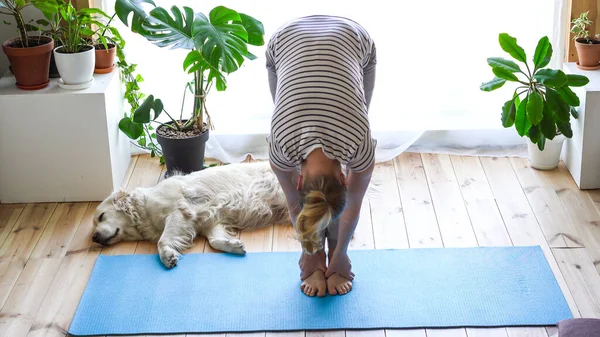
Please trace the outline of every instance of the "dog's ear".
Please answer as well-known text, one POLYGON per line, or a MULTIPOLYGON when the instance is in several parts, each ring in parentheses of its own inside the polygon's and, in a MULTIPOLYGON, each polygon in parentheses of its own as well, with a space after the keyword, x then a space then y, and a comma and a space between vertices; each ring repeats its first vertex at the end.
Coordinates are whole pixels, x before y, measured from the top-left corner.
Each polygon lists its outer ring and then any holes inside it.
POLYGON ((117 190, 119 191, 114 192, 113 197, 113 204, 117 210, 122 211, 127 214, 131 214, 132 209, 132 205, 131 198, 128 192, 125 191, 121 189, 117 190))

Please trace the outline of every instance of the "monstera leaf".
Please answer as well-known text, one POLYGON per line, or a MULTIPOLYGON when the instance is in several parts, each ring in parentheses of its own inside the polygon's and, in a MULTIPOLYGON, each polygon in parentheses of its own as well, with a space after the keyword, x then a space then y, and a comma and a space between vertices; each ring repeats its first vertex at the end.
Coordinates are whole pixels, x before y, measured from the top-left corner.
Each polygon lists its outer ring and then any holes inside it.
POLYGON ((124 24, 129 25, 128 18, 133 13, 131 24, 132 31, 140 34, 157 46, 178 49, 196 50, 200 53, 192 53, 186 60, 185 69, 210 70, 209 77, 217 79, 217 90, 225 87, 222 72, 231 73, 237 70, 243 63, 245 58, 252 59, 256 58, 248 50, 248 45, 254 45, 259 46, 264 44, 264 29, 261 22, 248 15, 240 13, 223 6, 216 7, 210 11, 208 19, 203 13, 196 13, 189 7, 182 7, 172 6, 169 11, 161 7, 157 7, 152 0, 117 0, 115 7, 118 17, 124 24), (144 6, 153 7, 148 13, 144 6))

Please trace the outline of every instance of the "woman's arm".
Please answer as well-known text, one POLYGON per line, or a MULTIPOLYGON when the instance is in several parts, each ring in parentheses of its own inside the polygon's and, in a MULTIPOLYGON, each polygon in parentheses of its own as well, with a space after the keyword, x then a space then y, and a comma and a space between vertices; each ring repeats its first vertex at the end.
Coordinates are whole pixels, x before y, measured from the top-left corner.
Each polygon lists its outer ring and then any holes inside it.
POLYGON ((339 219, 338 240, 335 250, 333 253, 326 275, 328 278, 332 273, 337 273, 347 278, 351 277, 351 266, 347 254, 348 247, 358 222, 360 214, 363 199, 370 182, 372 174, 375 165, 374 163, 365 170, 361 172, 350 172, 347 180, 347 191, 348 195, 346 208, 339 219))
POLYGON ((301 210, 299 203, 299 194, 297 188, 297 170, 285 171, 278 168, 271 162, 270 163, 271 167, 277 178, 281 186, 286 197, 288 208, 292 222, 295 228, 296 220, 298 215, 301 210))

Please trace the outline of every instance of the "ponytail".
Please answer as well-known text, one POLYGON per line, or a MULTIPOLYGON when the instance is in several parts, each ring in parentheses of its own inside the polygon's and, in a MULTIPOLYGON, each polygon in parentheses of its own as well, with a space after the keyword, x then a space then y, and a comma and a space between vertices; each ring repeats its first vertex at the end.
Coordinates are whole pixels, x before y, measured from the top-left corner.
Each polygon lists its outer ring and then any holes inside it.
POLYGON ((324 248, 320 238, 319 234, 326 229, 332 219, 332 211, 323 192, 316 190, 311 190, 306 196, 306 201, 297 219, 297 224, 298 238, 307 252, 313 253, 324 248))

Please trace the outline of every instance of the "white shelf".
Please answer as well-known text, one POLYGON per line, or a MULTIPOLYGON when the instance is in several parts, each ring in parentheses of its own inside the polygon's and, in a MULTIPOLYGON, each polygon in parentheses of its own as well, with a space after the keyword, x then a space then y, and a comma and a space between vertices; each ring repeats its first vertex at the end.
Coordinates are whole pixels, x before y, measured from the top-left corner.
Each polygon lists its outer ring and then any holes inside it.
POLYGON ((21 90, 16 87, 14 78, 10 73, 0 79, 0 203, 87 201, 100 201, 121 185, 131 158, 128 138, 118 129, 118 123, 123 115, 123 94, 117 70, 109 74, 95 76, 95 81, 90 88, 77 91, 66 90, 59 87, 56 79, 52 79, 48 87, 34 91, 21 90))
POLYGON ((562 158, 579 188, 584 189, 596 189, 600 188, 600 70, 587 71, 577 68, 576 64, 571 62, 564 65, 563 70, 568 74, 579 74, 587 76, 590 81, 586 86, 573 88, 580 99, 581 104, 578 110, 579 114, 579 119, 571 119, 571 123, 573 131, 573 138, 565 140, 565 145, 563 149, 562 158))

